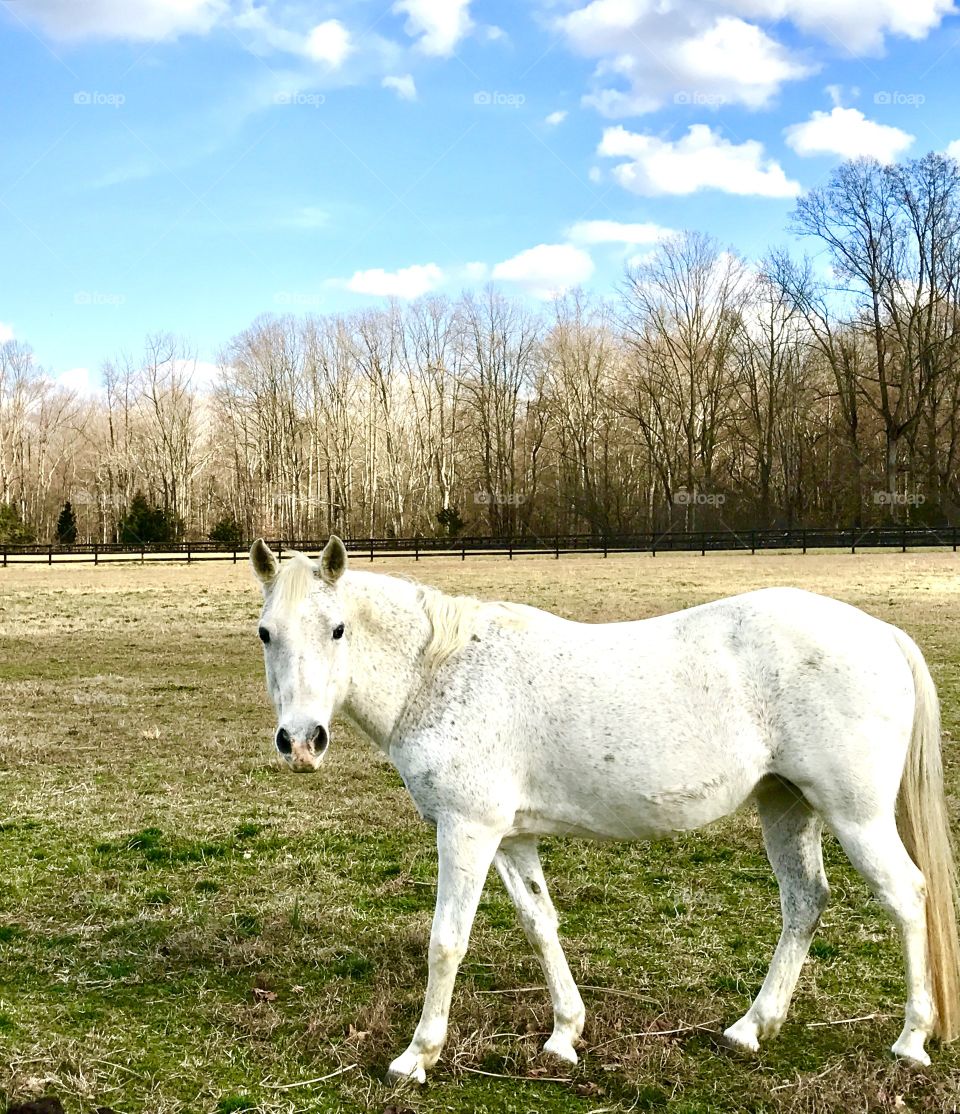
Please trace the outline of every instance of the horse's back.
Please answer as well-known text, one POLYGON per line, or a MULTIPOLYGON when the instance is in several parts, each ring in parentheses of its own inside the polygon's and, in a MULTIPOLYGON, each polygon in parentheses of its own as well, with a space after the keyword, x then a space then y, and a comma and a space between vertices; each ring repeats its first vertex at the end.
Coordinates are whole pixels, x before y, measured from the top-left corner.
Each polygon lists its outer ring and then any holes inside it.
POLYGON ((803 785, 865 759, 864 748, 888 748, 892 764, 905 748, 912 719, 912 680, 889 626, 846 604, 796 589, 763 589, 650 619, 615 624, 579 624, 532 610, 521 624, 501 628, 495 622, 449 666, 436 691, 440 713, 459 738, 437 757, 451 781, 479 786, 489 771, 490 788, 505 809, 515 808, 517 831, 569 831, 609 838, 641 837, 700 826, 736 809, 771 773, 803 785))

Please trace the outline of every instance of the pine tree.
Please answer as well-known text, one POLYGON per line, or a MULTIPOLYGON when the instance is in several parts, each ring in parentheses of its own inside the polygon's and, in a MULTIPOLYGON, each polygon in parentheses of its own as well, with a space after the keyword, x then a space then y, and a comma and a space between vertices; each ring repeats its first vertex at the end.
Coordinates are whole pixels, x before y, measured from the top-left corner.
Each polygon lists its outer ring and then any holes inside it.
POLYGON ((33 532, 24 524, 16 507, 6 503, 0 503, 0 542, 12 544, 28 544, 34 541, 33 532))
POLYGON ((117 533, 119 542, 129 545, 144 545, 162 543, 173 541, 182 530, 182 523, 165 510, 150 503, 141 491, 137 491, 131 501, 126 514, 119 520, 117 533))
POLYGON ((225 516, 220 519, 209 533, 208 538, 213 541, 226 545, 240 545, 243 541, 243 528, 233 516, 225 516))
POLYGON ((77 538, 77 526, 75 514, 69 499, 64 504, 59 516, 56 527, 56 535, 58 543, 62 545, 74 545, 77 538))

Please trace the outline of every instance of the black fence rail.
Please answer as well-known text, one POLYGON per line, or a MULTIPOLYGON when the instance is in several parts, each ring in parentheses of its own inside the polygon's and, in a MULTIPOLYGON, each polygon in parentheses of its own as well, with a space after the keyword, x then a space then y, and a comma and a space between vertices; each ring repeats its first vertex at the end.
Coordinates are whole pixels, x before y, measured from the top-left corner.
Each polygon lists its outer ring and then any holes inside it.
MULTIPOLYGON (((631 552, 646 553, 744 551, 834 549, 862 550, 877 549, 951 548, 955 553, 960 539, 960 527, 950 526, 939 528, 888 526, 884 527, 835 529, 804 528, 678 532, 650 532, 601 536, 589 534, 495 538, 486 536, 394 539, 354 539, 345 541, 349 553, 372 561, 378 557, 411 556, 417 560, 431 556, 499 555, 550 554, 558 558, 563 554, 582 553, 603 554, 631 552)), ((0 567, 23 563, 46 564, 65 562, 98 564, 113 561, 236 561, 245 559, 247 547, 204 541, 135 546, 113 543, 93 543, 70 546, 0 545, 0 567)), ((316 555, 325 541, 277 539, 268 543, 281 556, 294 550, 316 555)))

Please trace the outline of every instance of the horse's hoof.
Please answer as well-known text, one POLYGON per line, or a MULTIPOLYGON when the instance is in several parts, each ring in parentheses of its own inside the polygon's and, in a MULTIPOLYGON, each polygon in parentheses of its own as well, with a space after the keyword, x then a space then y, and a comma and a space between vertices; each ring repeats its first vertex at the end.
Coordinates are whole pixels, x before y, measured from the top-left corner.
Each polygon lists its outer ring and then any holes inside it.
POLYGON ((546 1041, 543 1051, 569 1064, 574 1065, 578 1064, 578 1056, 569 1040, 563 1037, 553 1035, 546 1041))
POLYGON ((753 1023, 747 1022, 742 1019, 724 1031, 723 1036, 726 1043, 736 1051, 753 1054, 759 1052, 759 1041, 756 1027, 753 1023))
POLYGON ((923 1047, 922 1038, 901 1038, 892 1046, 892 1051, 895 1056, 909 1063, 919 1066, 927 1067, 931 1065, 931 1059, 923 1047))
POLYGON ((394 1084, 411 1081, 421 1084, 426 1084, 426 1072, 421 1063, 419 1056, 409 1052, 405 1052, 394 1060, 390 1065, 387 1072, 388 1081, 394 1084))

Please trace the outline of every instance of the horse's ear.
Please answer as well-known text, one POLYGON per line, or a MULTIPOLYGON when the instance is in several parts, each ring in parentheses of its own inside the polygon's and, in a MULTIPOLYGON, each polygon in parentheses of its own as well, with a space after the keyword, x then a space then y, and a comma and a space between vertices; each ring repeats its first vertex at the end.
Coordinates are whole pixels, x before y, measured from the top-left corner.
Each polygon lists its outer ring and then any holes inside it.
POLYGON ((262 538, 258 538, 250 548, 250 561, 255 574, 262 584, 266 585, 274 579, 279 569, 279 565, 276 557, 262 538))
POLYGON ((331 535, 328 542, 320 556, 319 563, 319 571, 321 576, 328 584, 332 585, 336 583, 347 568, 348 558, 347 552, 343 542, 337 535, 331 535))

